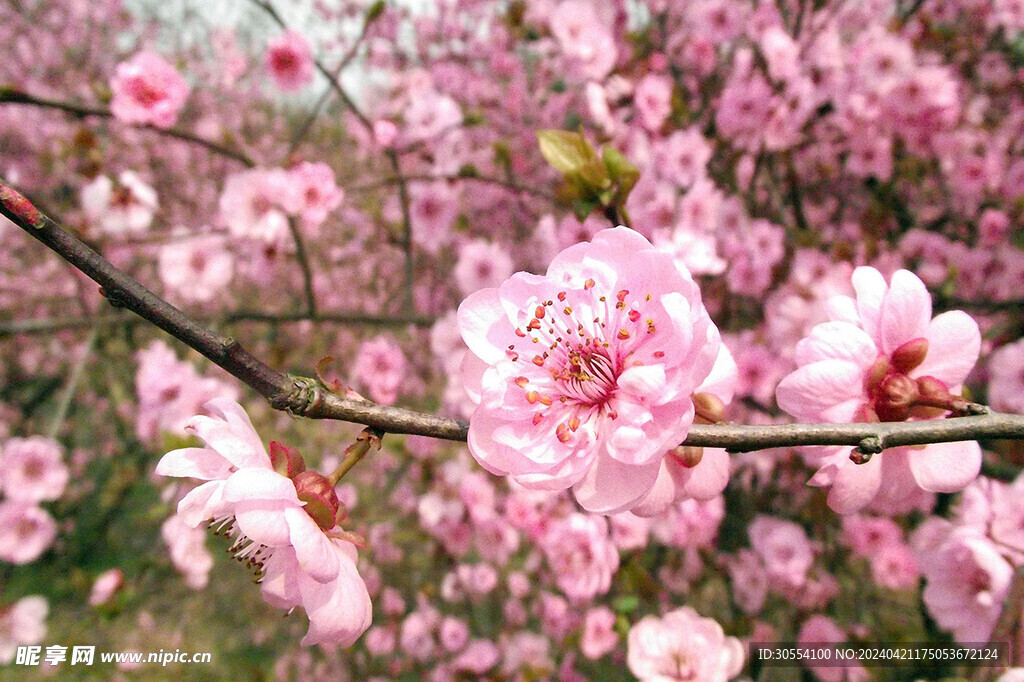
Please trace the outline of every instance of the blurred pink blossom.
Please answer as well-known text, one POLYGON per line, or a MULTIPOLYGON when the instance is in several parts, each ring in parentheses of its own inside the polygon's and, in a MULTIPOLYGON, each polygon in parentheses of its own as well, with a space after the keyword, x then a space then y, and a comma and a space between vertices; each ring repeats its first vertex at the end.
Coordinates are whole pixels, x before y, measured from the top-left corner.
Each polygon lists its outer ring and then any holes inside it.
POLYGON ((9 607, 0 608, 0 664, 5 665, 14 662, 18 646, 42 644, 47 632, 46 619, 49 612, 49 604, 43 596, 31 595, 20 599, 9 607))
POLYGON ((10 499, 0 502, 0 560, 19 565, 30 563, 40 557, 53 542, 57 532, 57 525, 51 516, 43 509, 31 503, 10 499))
POLYGON ((3 491, 8 499, 29 503, 56 500, 62 495, 69 480, 69 472, 63 461, 63 453, 61 445, 54 440, 41 436, 33 436, 26 438, 10 438, 0 446, 0 491, 3 491))
POLYGON ((110 83, 113 96, 110 107, 113 115, 123 122, 137 124, 149 124, 159 128, 168 128, 174 124, 189 94, 189 86, 181 75, 163 57, 151 52, 140 52, 129 60, 118 64, 115 74, 110 83))
POLYGON ((611 580, 619 565, 618 552, 609 537, 607 520, 599 516, 576 513, 556 522, 550 528, 542 543, 543 548, 557 585, 572 600, 578 602, 588 600, 599 594, 605 594, 611 586, 611 580))
POLYGON ((403 383, 406 379, 407 361, 401 348, 388 336, 380 335, 360 345, 353 368, 354 377, 360 385, 365 386, 370 399, 382 404, 392 404, 396 401, 403 383))
POLYGON ((100 175, 81 189, 80 198, 83 212, 90 223, 94 225, 102 232, 112 236, 121 236, 145 232, 150 226, 158 205, 157 195, 154 189, 144 183, 134 171, 124 171, 119 175, 117 184, 105 175, 100 175))
POLYGON ((281 35, 269 41, 264 59, 267 72, 277 87, 285 92, 295 92, 312 82, 315 68, 310 45, 304 35, 294 30, 289 30, 281 35))
POLYGON ((646 616, 634 625, 629 631, 627 660, 630 671, 643 682, 659 682, 667 680, 690 680, 694 682, 725 682, 739 674, 744 664, 743 645, 734 637, 727 637, 719 623, 710 618, 702 618, 692 607, 682 607, 666 614, 662 617, 646 616))

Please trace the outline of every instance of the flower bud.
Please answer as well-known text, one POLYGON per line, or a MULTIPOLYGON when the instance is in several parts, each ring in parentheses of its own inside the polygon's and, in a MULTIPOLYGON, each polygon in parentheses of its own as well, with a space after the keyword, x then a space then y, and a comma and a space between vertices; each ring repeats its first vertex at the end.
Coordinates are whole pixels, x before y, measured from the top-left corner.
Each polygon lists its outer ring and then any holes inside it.
POLYGON ((887 375, 890 367, 888 357, 879 356, 865 374, 864 381, 864 389, 869 394, 874 393, 887 375))
POLYGON ((903 374, 892 374, 885 378, 879 387, 879 394, 874 406, 879 418, 884 421, 901 421, 907 418, 910 409, 920 396, 916 381, 903 374))
POLYGON ((903 344, 893 351, 891 358, 893 367, 896 371, 906 374, 920 365, 924 360, 927 354, 929 346, 927 339, 919 337, 903 344))
POLYGON ((721 399, 710 393, 701 392, 693 394, 692 399, 695 409, 696 418, 703 423, 712 424, 719 423, 724 421, 725 405, 721 399))
POLYGON ((324 475, 308 470, 300 473, 294 477, 293 481, 299 499, 305 503, 305 510, 321 529, 328 530, 336 526, 336 517, 339 511, 340 503, 334 488, 324 475))
POLYGON ((678 446, 671 451, 672 456, 682 465, 688 468, 692 468, 696 466, 700 463, 703 457, 703 447, 682 446, 678 446))

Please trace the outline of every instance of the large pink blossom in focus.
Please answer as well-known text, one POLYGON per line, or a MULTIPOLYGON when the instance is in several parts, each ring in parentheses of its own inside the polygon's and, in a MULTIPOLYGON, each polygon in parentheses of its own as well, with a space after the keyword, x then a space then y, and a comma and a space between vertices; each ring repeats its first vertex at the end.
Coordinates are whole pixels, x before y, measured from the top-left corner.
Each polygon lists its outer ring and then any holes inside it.
POLYGON ((301 89, 313 80, 315 66, 310 46, 306 38, 298 31, 290 30, 269 41, 265 55, 266 70, 277 87, 286 92, 293 92, 301 89))
POLYGON ((484 468, 498 475, 509 475, 526 487, 555 490, 573 487, 575 497, 587 511, 610 514, 630 508, 654 486, 665 453, 683 441, 696 414, 691 395, 712 370, 721 341, 701 301, 699 291, 689 274, 677 268, 670 256, 658 251, 637 232, 623 227, 600 231, 590 243, 577 244, 557 255, 544 276, 517 273, 497 288, 484 289, 469 296, 460 306, 457 317, 469 350, 462 365, 465 389, 479 403, 470 420, 468 442, 471 453, 484 468))
POLYGON ((331 643, 349 646, 370 626, 372 609, 368 591, 355 566, 355 549, 335 524, 338 503, 332 487, 322 477, 306 470, 297 452, 272 444, 275 460, 268 455, 243 408, 232 400, 214 399, 205 406, 210 416, 200 415, 192 419, 185 429, 205 442, 206 448, 183 448, 167 453, 158 463, 155 473, 167 476, 188 477, 206 481, 183 497, 178 506, 178 516, 192 528, 209 519, 218 530, 233 538, 232 552, 256 568, 261 579, 264 599, 273 606, 290 609, 301 604, 310 618, 310 628, 303 641, 305 645, 331 643))
MULTIPOLYGON (((962 311, 950 311, 931 318, 931 300, 923 282, 909 271, 898 270, 887 284, 881 273, 871 267, 858 267, 851 278, 857 299, 836 295, 828 303, 830 321, 815 326, 808 337, 798 342, 795 359, 799 368, 781 381, 775 394, 780 407, 804 422, 855 422, 894 421, 940 418, 964 401, 955 395, 978 359, 981 338, 977 323, 962 311)), ((976 441, 889 449, 860 465, 849 460, 850 448, 835 448, 809 483, 830 486, 828 505, 840 513, 857 511, 879 496, 884 500, 904 498, 917 487, 934 492, 952 492, 962 489, 979 474, 982 453, 976 441)))
POLYGON ((189 86, 171 64, 155 53, 141 52, 128 61, 120 63, 110 84, 113 95, 110 107, 114 117, 126 123, 149 124, 159 128, 168 128, 173 125, 189 94, 189 86))
POLYGON ((627 663, 631 672, 643 682, 724 682, 738 675, 744 666, 743 646, 737 638, 726 636, 720 624, 711 618, 702 618, 692 607, 684 607, 667 613, 661 618, 646 616, 631 628, 628 637, 627 663))

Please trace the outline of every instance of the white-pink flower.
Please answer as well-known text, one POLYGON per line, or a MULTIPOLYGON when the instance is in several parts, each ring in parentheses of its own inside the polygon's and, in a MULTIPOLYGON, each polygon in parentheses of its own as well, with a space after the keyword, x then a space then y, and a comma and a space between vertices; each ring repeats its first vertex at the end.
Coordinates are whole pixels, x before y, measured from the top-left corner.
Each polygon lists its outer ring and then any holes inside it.
POLYGON ((665 453, 683 441, 695 416, 692 394, 711 371, 720 346, 719 335, 702 304, 698 288, 689 275, 635 231, 621 227, 599 232, 590 243, 577 244, 557 255, 544 276, 517 273, 497 288, 480 290, 467 298, 458 309, 459 324, 470 351, 462 364, 465 389, 479 403, 470 421, 468 447, 479 463, 494 474, 510 475, 526 487, 557 490, 572 487, 577 500, 588 511, 611 514, 630 508, 653 488, 665 453))
POLYGON ((289 609, 301 604, 311 620, 304 644, 336 643, 348 647, 370 626, 371 604, 367 590, 355 567, 355 550, 334 522, 340 506, 332 486, 322 476, 306 470, 301 458, 295 450, 271 443, 272 461, 243 408, 232 400, 216 399, 205 406, 210 416, 195 416, 185 429, 203 440, 207 447, 179 449, 165 454, 155 469, 159 475, 196 478, 205 481, 179 501, 178 513, 187 525, 195 527, 209 518, 217 529, 235 539, 232 549, 236 557, 253 565, 262 576, 262 592, 267 603, 289 609))
POLYGON ((260 240, 269 245, 281 245, 288 237, 289 231, 287 213, 296 206, 297 186, 292 177, 282 169, 254 168, 231 175, 227 178, 219 200, 219 210, 221 217, 235 236, 260 240))
POLYGON ((158 206, 158 199, 156 191, 148 185, 133 171, 123 171, 118 177, 117 183, 104 175, 100 175, 83 187, 80 193, 80 201, 83 212, 90 223, 107 235, 118 236, 145 232, 150 226, 158 206))
POLYGON ((157 268, 162 282, 177 296, 185 300, 200 302, 210 302, 229 284, 234 272, 234 256, 227 248, 223 237, 215 235, 206 235, 176 241, 163 245, 159 252, 157 268))
POLYGON ((49 611, 48 603, 43 596, 33 595, 21 599, 9 607, 0 608, 0 664, 6 665, 14 661, 18 645, 33 645, 40 644, 46 636, 47 629, 45 621, 49 611))
POLYGON ((667 613, 661 618, 646 616, 631 628, 628 637, 627 662, 631 672, 643 682, 724 682, 738 675, 744 666, 743 646, 737 638, 726 636, 720 624, 711 618, 702 618, 692 607, 684 607, 667 613))
POLYGON ((268 73, 278 88, 286 92, 293 92, 301 89, 313 80, 315 66, 310 46, 304 35, 294 30, 289 30, 268 42, 265 58, 265 65, 268 73))
MULTIPOLYGON (((862 267, 855 269, 852 280, 857 299, 836 295, 828 303, 830 322, 819 324, 797 345, 795 358, 799 368, 781 381, 775 394, 780 407, 804 422, 897 421, 938 418, 966 404, 956 393, 976 362, 980 348, 980 332, 975 321, 962 311, 950 311, 931 318, 931 300, 923 282, 907 270, 896 271, 890 283, 874 268, 862 267)), ((841 514, 859 510, 878 496, 888 500, 907 496, 915 487, 934 492, 959 491, 978 475, 982 456, 977 442, 931 444, 921 448, 892 448, 859 465, 849 460, 849 448, 836 448, 811 480, 811 485, 831 485, 828 504, 841 514)))
POLYGON ((113 95, 110 112, 118 119, 127 123, 148 124, 161 128, 167 128, 173 125, 189 94, 189 86, 171 64, 155 53, 141 52, 128 61, 119 63, 110 84, 113 95))
POLYGON ((287 171, 294 185, 294 206, 290 208, 291 212, 299 214, 307 225, 315 228, 320 226, 326 219, 329 213, 341 205, 345 195, 344 191, 337 185, 334 173, 326 163, 303 162, 287 171))
POLYGON ((56 500, 62 495, 69 479, 69 472, 63 461, 62 447, 55 441, 41 436, 33 436, 28 438, 12 438, 6 441, 0 449, 0 488, 9 499, 30 503, 56 500))

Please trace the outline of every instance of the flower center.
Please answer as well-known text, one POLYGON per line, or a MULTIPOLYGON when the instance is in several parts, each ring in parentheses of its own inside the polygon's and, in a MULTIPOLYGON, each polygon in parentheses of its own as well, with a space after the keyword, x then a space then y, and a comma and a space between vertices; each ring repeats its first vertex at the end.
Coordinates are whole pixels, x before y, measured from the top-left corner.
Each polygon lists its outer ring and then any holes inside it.
POLYGON ((242 533, 238 528, 233 515, 209 520, 209 526, 217 536, 222 536, 233 541, 227 550, 237 560, 253 571, 257 583, 262 580, 264 573, 264 565, 273 553, 273 548, 253 541, 242 533))

